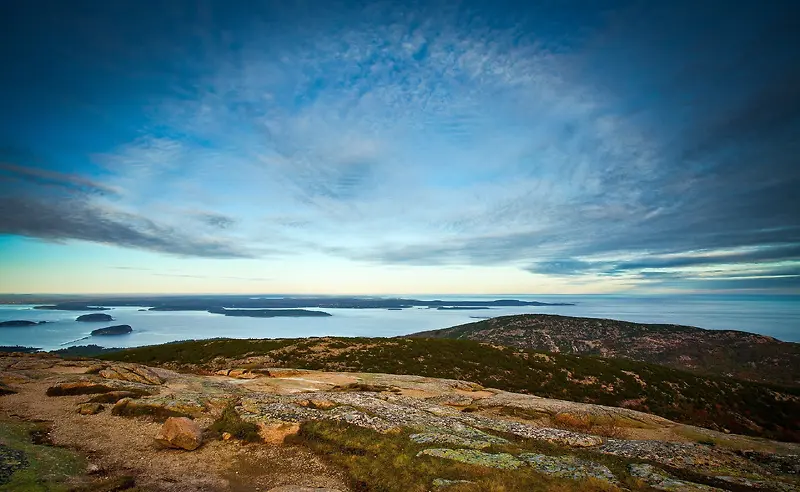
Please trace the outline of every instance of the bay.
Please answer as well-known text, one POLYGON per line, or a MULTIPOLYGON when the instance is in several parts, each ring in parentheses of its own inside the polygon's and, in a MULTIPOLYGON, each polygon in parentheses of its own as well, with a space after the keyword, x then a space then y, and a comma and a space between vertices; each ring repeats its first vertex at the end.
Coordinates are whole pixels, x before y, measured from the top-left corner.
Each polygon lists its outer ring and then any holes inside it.
POLYGON ((177 311, 140 311, 141 307, 116 307, 106 312, 114 317, 116 321, 98 323, 76 322, 75 318, 85 312, 73 311, 35 310, 29 305, 0 305, 0 321, 19 319, 48 322, 37 326, 0 328, 0 345, 34 346, 49 350, 75 345, 95 344, 108 347, 129 347, 164 343, 181 340, 223 337, 236 338, 286 338, 328 336, 390 337, 477 321, 481 318, 526 313, 539 313, 616 319, 635 322, 681 324, 710 329, 729 329, 753 332, 770 336, 786 341, 800 342, 800 296, 733 296, 711 295, 651 296, 599 295, 520 295, 506 294, 478 296, 401 296, 415 298, 451 300, 478 300, 511 299, 574 303, 574 306, 535 306, 452 311, 423 308, 409 308, 398 311, 382 309, 324 309, 333 316, 320 318, 260 318, 226 317, 205 312, 177 311), (109 337, 89 337, 91 330, 115 324, 130 324, 134 330, 131 334, 109 337))

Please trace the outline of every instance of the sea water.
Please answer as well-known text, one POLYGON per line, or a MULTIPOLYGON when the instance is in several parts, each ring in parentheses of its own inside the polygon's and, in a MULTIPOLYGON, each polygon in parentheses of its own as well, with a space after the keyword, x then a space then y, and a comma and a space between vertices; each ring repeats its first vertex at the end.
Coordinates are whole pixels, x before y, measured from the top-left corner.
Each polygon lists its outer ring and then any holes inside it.
POLYGON ((283 338, 329 336, 391 337, 478 321, 482 318, 525 313, 539 313, 615 319, 646 323, 667 323, 687 325, 710 329, 732 329, 768 335, 786 341, 800 342, 800 296, 721 296, 703 295, 681 296, 560 295, 509 295, 484 296, 401 296, 406 298, 462 300, 514 299, 574 303, 574 306, 533 306, 451 311, 415 307, 401 310, 373 309, 324 309, 332 317, 264 318, 229 317, 199 311, 142 311, 143 307, 116 307, 106 312, 116 319, 112 322, 75 322, 76 316, 87 313, 76 311, 37 310, 25 305, 0 305, 0 321, 19 319, 48 322, 37 326, 0 328, 0 345, 16 345, 37 347, 48 350, 75 345, 95 344, 108 347, 128 347, 163 343, 180 340, 226 337, 235 338, 283 338), (90 336, 91 330, 115 324, 130 324, 134 330, 131 334, 105 337, 90 336))

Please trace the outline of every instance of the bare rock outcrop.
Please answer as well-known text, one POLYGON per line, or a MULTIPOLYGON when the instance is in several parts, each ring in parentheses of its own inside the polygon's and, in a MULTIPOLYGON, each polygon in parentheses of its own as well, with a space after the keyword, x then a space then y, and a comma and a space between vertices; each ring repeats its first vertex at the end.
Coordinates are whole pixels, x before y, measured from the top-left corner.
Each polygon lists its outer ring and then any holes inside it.
POLYGON ((135 364, 115 364, 110 365, 99 371, 100 376, 107 379, 113 379, 151 385, 161 385, 165 380, 148 367, 135 364))

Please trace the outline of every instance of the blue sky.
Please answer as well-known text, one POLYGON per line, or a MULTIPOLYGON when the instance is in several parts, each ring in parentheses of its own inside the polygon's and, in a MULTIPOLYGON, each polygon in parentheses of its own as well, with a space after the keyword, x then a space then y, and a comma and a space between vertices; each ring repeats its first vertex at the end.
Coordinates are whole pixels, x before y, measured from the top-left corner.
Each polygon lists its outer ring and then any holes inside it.
POLYGON ((791 21, 800 14, 794 2, 501 2, 111 2, 5 2, 0 9, 0 98, 0 292, 179 292, 408 293, 800 292, 800 36, 791 21))

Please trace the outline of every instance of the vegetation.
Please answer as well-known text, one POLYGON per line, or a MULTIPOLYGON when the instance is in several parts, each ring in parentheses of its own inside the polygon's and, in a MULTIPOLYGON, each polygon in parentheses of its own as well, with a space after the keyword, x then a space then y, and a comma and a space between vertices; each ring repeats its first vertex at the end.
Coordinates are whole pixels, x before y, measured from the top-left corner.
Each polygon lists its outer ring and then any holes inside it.
POLYGON ((33 353, 37 352, 42 349, 34 347, 18 346, 0 346, 0 353, 33 353))
POLYGON ((212 371, 237 363, 263 366, 418 375, 472 381, 488 387, 552 398, 630 408, 659 415, 670 419, 713 429, 790 441, 800 441, 800 389, 767 385, 721 377, 705 376, 656 365, 628 360, 546 353, 516 348, 492 346, 466 340, 426 339, 313 338, 273 340, 229 340, 193 341, 123 350, 103 355, 107 359, 166 366, 185 371, 212 371))
POLYGON ((71 478, 82 473, 86 466, 85 460, 72 450, 50 446, 42 441, 41 435, 47 433, 46 423, 23 422, 14 420, 0 420, 0 457, 14 453, 25 455, 23 465, 9 476, 5 477, 0 474, 0 490, 11 492, 66 491, 70 489, 69 484, 71 478))
POLYGON ((261 438, 259 434, 257 425, 253 423, 243 421, 235 410, 235 405, 231 402, 223 411, 221 415, 209 428, 210 431, 220 437, 223 433, 228 433, 234 438, 242 440, 246 442, 261 442, 261 438))
POLYGON ((107 353, 120 350, 115 348, 106 348, 93 344, 89 345, 81 346, 72 346, 52 351, 50 352, 65 358, 74 357, 93 357, 103 353, 107 353))
MULTIPOLYGON (((346 471, 352 489, 356 491, 421 492, 430 490, 433 479, 464 480, 473 483, 461 483, 448 487, 447 491, 487 491, 498 492, 523 490, 535 492, 588 492, 615 491, 620 489, 608 483, 594 479, 578 481, 551 477, 539 474, 529 467, 500 470, 486 467, 464 464, 440 458, 416 455, 427 446, 414 443, 406 433, 381 434, 360 427, 324 421, 310 421, 303 424, 298 435, 287 438, 287 442, 305 445, 330 462, 346 471)), ((641 485, 629 476, 624 461, 614 457, 592 455, 592 459, 608 466, 623 482, 626 487, 632 490, 644 490, 641 485)), ((549 454, 559 454, 551 446, 519 440, 512 445, 492 447, 488 452, 545 452, 549 454)))
POLYGON ((607 319, 587 318, 537 314, 498 317, 449 328, 418 333, 414 337, 470 340, 527 349, 578 355, 590 355, 630 359, 705 374, 729 376, 752 381, 800 387, 800 344, 783 342, 770 337, 734 330, 706 330, 694 327, 668 324, 646 324, 607 319))

